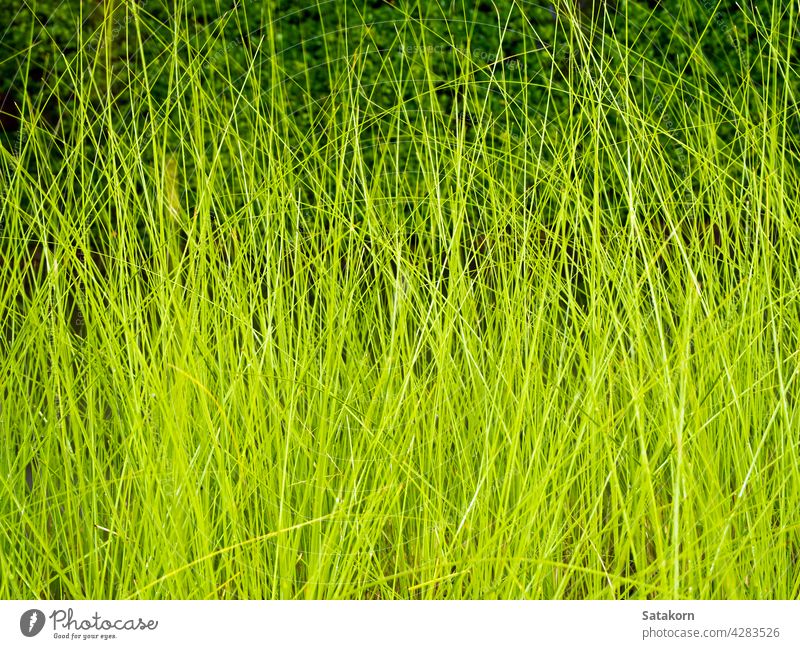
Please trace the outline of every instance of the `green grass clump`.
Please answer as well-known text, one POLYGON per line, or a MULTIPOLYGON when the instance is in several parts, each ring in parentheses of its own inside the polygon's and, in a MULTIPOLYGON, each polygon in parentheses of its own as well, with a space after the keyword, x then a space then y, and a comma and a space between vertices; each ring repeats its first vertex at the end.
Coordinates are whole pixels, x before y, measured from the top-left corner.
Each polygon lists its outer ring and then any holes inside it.
MULTIPOLYGON (((233 56, 229 41, 199 40, 181 19, 160 34, 163 55, 118 69, 102 64, 105 49, 86 47, 64 61, 52 93, 72 88, 73 100, 56 128, 41 117, 49 96, 23 106, 16 146, 1 149, 2 201, 0 524, 0 598, 795 598, 800 596, 800 478, 798 192, 797 16, 790 7, 743 14, 751 48, 735 54, 740 75, 718 76, 702 54, 708 25, 644 17, 636 3, 618 2, 616 17, 559 10, 547 44, 518 12, 514 64, 460 39, 436 40, 415 4, 397 2, 392 41, 377 45, 369 24, 345 29, 319 4, 325 60, 307 60, 307 70, 326 65, 328 86, 321 95, 287 61, 278 21, 268 14, 257 33, 242 33, 233 56), (645 35, 667 29, 674 52, 653 53, 645 35)), ((144 44, 146 6, 135 5, 124 25, 125 42, 144 44)), ((493 36, 502 47, 510 20, 498 13, 493 36)))

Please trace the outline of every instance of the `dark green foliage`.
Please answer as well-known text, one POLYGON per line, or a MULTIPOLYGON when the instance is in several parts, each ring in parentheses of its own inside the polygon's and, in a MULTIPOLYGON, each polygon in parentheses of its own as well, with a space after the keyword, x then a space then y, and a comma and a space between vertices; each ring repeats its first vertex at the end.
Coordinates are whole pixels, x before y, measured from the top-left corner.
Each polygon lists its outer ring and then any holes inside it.
MULTIPOLYGON (((579 0, 536 3, 519 0, 383 0, 243 2, 239 0, 190 0, 176 4, 170 0, 37 0, 26 5, 0 7, 0 21, 9 25, 0 50, 0 95, 4 146, 13 152, 18 150, 18 113, 43 116, 37 126, 52 129, 62 141, 75 136, 75 83, 91 87, 79 114, 101 116, 82 126, 83 148, 89 159, 104 147, 106 122, 128 129, 153 110, 169 113, 177 127, 160 135, 168 150, 179 152, 186 143, 175 106, 178 99, 190 103, 169 64, 177 46, 183 74, 201 74, 207 92, 233 107, 244 82, 250 94, 273 89, 277 83, 293 111, 279 127, 299 166, 304 164, 304 151, 323 146, 346 107, 357 107, 363 123, 361 138, 363 166, 369 173, 380 168, 382 148, 398 121, 398 105, 409 122, 433 116, 471 138, 521 138, 517 125, 507 119, 508 113, 544 120, 581 129, 581 106, 567 90, 601 75, 613 93, 634 93, 637 104, 652 117, 672 160, 676 177, 686 176, 682 142, 690 136, 669 126, 685 122, 685 113, 694 111, 695 86, 703 85, 722 98, 736 97, 742 81, 765 85, 773 72, 763 64, 770 47, 785 48, 792 33, 768 26, 790 24, 789 6, 776 13, 768 0, 741 3, 700 0, 669 2, 579 0), (603 48, 604 35, 612 34, 630 48, 627 71, 613 48, 603 48), (75 63, 80 44, 93 56, 91 67, 75 63), (358 88, 341 84, 346 69, 358 70, 358 88), (780 34, 781 43, 767 43, 762 36, 767 32, 780 34), (175 46, 175 30, 184 35, 175 46)), ((404 174, 419 173, 419 162, 409 142, 399 139, 404 174)), ((324 187, 298 187, 303 205, 313 207, 324 187)), ((626 129, 613 109, 605 117, 614 136, 623 139, 626 129)), ((197 187, 188 182, 182 189, 187 210, 197 201, 197 187)), ((718 134, 724 141, 733 132, 721 113, 718 134)), ((743 104, 742 109, 757 112, 765 107, 743 104)), ((184 169, 186 177, 193 178, 197 170, 184 169)), ((54 165, 59 161, 58 147, 53 148, 54 165)), ((249 125, 237 124, 240 134, 249 125)))
MULTIPOLYGON (((245 70, 248 51, 270 52, 260 40, 268 32, 264 27, 272 21, 276 29, 275 53, 284 71, 286 88, 299 101, 318 101, 330 93, 329 65, 341 58, 358 54, 364 57, 363 78, 380 79, 380 57, 391 52, 427 52, 435 75, 450 81, 462 71, 464 59, 481 69, 523 70, 526 79, 548 74, 555 56, 556 67, 563 72, 586 58, 570 41, 570 21, 595 39, 605 30, 628 31, 635 51, 691 80, 704 68, 722 84, 747 76, 762 82, 764 73, 756 63, 767 44, 758 39, 759 26, 752 21, 788 23, 788 6, 781 15, 774 15, 768 0, 749 1, 746 13, 734 2, 723 2, 715 12, 713 0, 689 0, 679 3, 641 2, 574 2, 534 3, 517 0, 476 1, 454 0, 415 2, 404 0, 358 0, 312 3, 296 0, 250 3, 233 0, 187 0, 178 16, 168 0, 137 0, 144 51, 140 53, 135 33, 131 0, 117 0, 116 4, 85 0, 37 0, 31 4, 0 6, 0 24, 8 25, 0 46, 0 93, 11 94, 19 105, 26 94, 34 101, 51 88, 83 40, 98 51, 103 40, 100 24, 108 10, 112 45, 111 55, 117 70, 123 62, 134 70, 164 54, 175 24, 188 24, 190 36, 185 55, 206 57, 212 66, 224 57, 234 75, 245 70), (701 62, 688 60, 699 39, 701 62)), ((162 79, 155 79, 151 89, 158 99, 166 90, 162 79)), ((452 108, 452 90, 442 90, 443 108, 452 108)), ((376 100, 387 90, 375 88, 376 100)), ((43 98, 55 104, 56 97, 43 98)))

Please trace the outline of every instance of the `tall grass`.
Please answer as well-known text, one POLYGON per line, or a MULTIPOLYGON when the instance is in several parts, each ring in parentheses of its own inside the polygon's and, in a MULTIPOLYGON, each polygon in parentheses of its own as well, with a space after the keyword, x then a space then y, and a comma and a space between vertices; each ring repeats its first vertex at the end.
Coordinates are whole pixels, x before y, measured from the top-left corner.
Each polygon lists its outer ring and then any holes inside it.
POLYGON ((128 43, 162 37, 164 56, 116 72, 101 48, 81 47, 53 89, 73 88, 75 101, 58 127, 43 122, 40 103, 24 106, 18 150, 2 151, 2 440, 0 454, 0 598, 794 598, 800 595, 800 413, 797 402, 799 321, 797 103, 790 84, 797 31, 783 32, 776 16, 748 16, 763 54, 742 64, 764 81, 716 79, 680 23, 662 26, 691 57, 684 67, 638 53, 635 6, 618 3, 629 29, 593 29, 586 16, 563 13, 553 47, 541 50, 531 24, 521 67, 477 59, 468 43, 446 43, 453 107, 443 110, 434 64, 443 51, 413 8, 398 6, 395 41, 388 48, 323 19, 326 59, 331 92, 324 100, 284 65, 278 18, 266 14, 263 29, 248 39, 247 65, 235 70, 228 45, 211 31, 199 47, 185 20, 150 34, 137 6, 123 25, 128 43), (289 101, 291 84, 308 88, 306 105, 289 101), (156 106, 152 88, 166 83, 169 99, 156 106), (566 62, 553 54, 560 43, 573 53, 566 62), (131 104, 129 114, 114 109, 120 95, 131 104), (505 108, 491 113, 488 99, 500 97, 505 108), (39 272, 29 263, 38 244, 39 272))

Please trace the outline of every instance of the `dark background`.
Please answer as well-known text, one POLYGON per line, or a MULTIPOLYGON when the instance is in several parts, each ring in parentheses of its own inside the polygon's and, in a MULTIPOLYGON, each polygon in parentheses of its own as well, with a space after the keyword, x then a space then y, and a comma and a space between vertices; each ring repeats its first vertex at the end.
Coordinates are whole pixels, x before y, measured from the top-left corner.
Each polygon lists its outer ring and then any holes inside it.
MULTIPOLYGON (((626 40, 639 59, 626 88, 643 112, 655 114, 665 131, 676 125, 664 142, 679 177, 682 169, 681 147, 668 143, 691 137, 676 128, 686 121, 686 111, 699 111, 697 87, 716 99, 717 137, 736 154, 733 110, 755 116, 764 109, 758 93, 742 93, 742 87, 762 87, 770 79, 769 48, 786 49, 798 36, 790 33, 790 5, 774 16, 771 0, 714 1, 710 0, 637 1, 565 0, 550 2, 463 0, 265 0, 187 0, 178 15, 169 0, 1 0, 0 25, 5 25, 0 46, 0 144, 12 155, 18 155, 26 122, 51 135, 48 141, 50 164, 57 169, 67 144, 75 145, 75 120, 82 120, 82 149, 89 161, 94 151, 105 146, 109 120, 123 130, 162 107, 178 85, 168 77, 176 26, 183 27, 178 56, 187 66, 200 60, 204 86, 212 96, 232 98, 253 61, 258 62, 265 94, 278 84, 292 112, 284 117, 285 139, 298 153, 326 138, 325 117, 344 96, 332 83, 353 57, 357 59, 366 116, 373 116, 376 138, 380 128, 380 109, 404 102, 408 112, 432 110, 430 103, 423 106, 412 85, 406 85, 402 97, 388 79, 384 61, 405 58, 406 75, 432 82, 439 114, 453 125, 493 124, 481 137, 502 137, 526 120, 510 123, 503 93, 491 92, 487 100, 464 96, 456 79, 465 75, 479 83, 497 77, 526 90, 523 100, 515 100, 512 114, 542 115, 548 101, 551 121, 577 110, 567 91, 583 73, 619 75, 623 66, 614 71, 613 48, 605 47, 605 68, 599 69, 593 56, 575 46, 578 31, 599 48, 604 35, 626 40)), ((789 97, 800 96, 799 75, 782 74, 778 83, 790 82, 789 97)), ((193 204, 191 183, 184 184, 182 199, 189 210, 193 204)), ((310 188, 303 197, 304 204, 314 202, 310 188)), ((796 110, 789 131, 798 132, 796 110)), ((609 116, 609 128, 625 130, 609 116)), ((179 152, 180 140, 164 144, 179 152)), ((608 201, 613 205, 615 188, 609 187, 608 201)), ((368 168, 372 148, 363 151, 368 168)), ((4 164, 0 174, 10 173, 4 164)))

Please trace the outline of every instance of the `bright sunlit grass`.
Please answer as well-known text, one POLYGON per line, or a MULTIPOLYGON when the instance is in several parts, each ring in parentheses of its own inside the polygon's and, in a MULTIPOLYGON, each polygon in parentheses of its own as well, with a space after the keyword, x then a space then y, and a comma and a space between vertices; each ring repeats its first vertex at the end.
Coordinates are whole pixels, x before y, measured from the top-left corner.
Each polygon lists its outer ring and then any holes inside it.
MULTIPOLYGON (((715 79, 697 56, 692 74, 634 53, 635 32, 589 36, 565 16, 557 37, 580 55, 568 65, 538 50, 533 33, 524 35, 531 53, 522 66, 485 63, 462 44, 448 44, 453 110, 443 110, 425 25, 398 9, 397 38, 388 49, 326 23, 327 60, 306 63, 329 68, 330 97, 292 104, 285 89, 305 79, 284 69, 274 19, 250 42, 246 67, 233 69, 227 44, 210 37, 198 50, 184 23, 163 32, 164 57, 98 83, 103 48, 83 48, 56 82, 76 89, 68 127, 45 125, 35 104, 25 108, 18 151, 2 150, 2 439, 0 457, 0 598, 795 598, 800 596, 800 411, 797 400, 800 305, 797 99, 786 82, 796 38, 754 15, 752 30, 764 44, 762 59, 748 62, 766 83, 715 79), (115 91, 129 97, 131 114, 114 112, 115 91), (154 84, 168 84, 168 102, 154 105, 154 84), (504 100, 502 113, 487 110, 489 96, 504 100)), ((124 31, 132 43, 147 37, 134 13, 124 31)), ((692 43, 674 26, 676 42, 692 43)))

